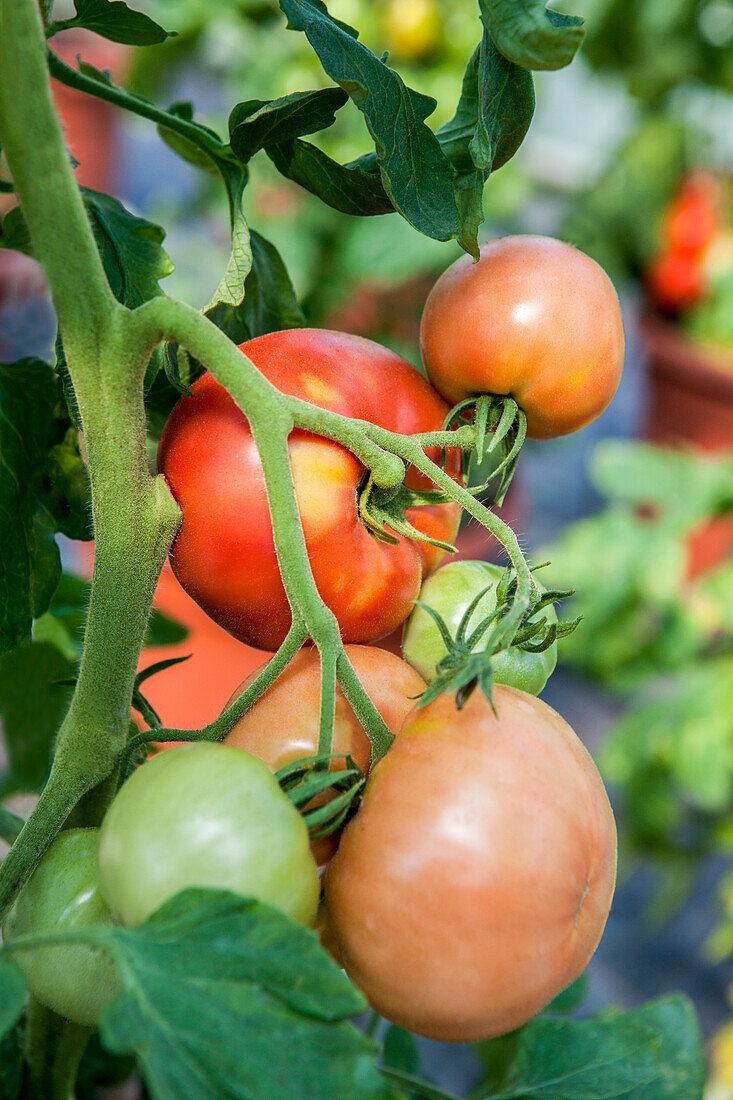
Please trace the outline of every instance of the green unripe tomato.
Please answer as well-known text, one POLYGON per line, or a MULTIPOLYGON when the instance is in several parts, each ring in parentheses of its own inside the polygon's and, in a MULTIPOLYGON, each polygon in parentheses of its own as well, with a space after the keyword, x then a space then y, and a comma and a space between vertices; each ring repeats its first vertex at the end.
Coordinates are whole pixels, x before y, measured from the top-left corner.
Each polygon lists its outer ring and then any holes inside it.
MULTIPOLYGON (((492 586, 479 603, 470 620, 467 636, 488 615, 496 608, 496 586, 504 571, 501 567, 484 561, 456 561, 442 566, 423 583, 419 597, 420 601, 436 610, 446 623, 450 634, 454 637, 463 616, 471 603, 482 590, 492 586)), ((533 653, 514 647, 496 654, 493 664, 495 682, 517 688, 534 695, 540 694, 556 665, 557 647, 554 643, 545 652, 533 653)), ((448 653, 436 623, 430 615, 417 606, 407 621, 403 639, 404 658, 428 683, 435 679, 437 663, 448 653)), ((544 617, 550 624, 557 621, 554 607, 548 606, 531 620, 544 617)), ((492 628, 490 627, 477 646, 479 651, 484 648, 492 628)), ((544 591, 537 581, 539 591, 544 591)))
MULTIPOLYGON (((20 936, 77 930, 96 925, 113 923, 112 915, 99 890, 97 867, 99 829, 73 829, 61 833, 53 843, 16 900, 8 916, 4 931, 6 942, 10 944, 20 936)), ((91 945, 70 944, 13 950, 13 957, 25 974, 30 992, 39 1002, 74 1023, 94 1027, 98 1025, 101 1011, 120 989, 113 963, 101 950, 91 945)))
POLYGON ((267 903, 306 925, 315 918, 320 886, 305 821, 285 795, 265 763, 234 746, 200 742, 167 749, 142 765, 119 790, 102 824, 99 853, 99 871, 101 890, 115 916, 126 926, 140 925, 163 903, 185 888, 202 887, 223 889, 267 903))

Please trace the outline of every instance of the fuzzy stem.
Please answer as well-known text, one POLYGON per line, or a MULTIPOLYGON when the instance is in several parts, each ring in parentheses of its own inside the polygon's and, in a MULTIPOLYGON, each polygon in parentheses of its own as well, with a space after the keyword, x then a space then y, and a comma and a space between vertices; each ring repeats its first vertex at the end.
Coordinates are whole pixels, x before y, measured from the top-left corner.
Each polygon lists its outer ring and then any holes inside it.
POLYGON ((27 1016, 26 1035, 26 1056, 28 1064, 28 1077, 23 1094, 23 1100, 68 1100, 72 1097, 79 1067, 91 1030, 82 1026, 69 1023, 31 998, 27 1016))
MULTIPOLYGON (((74 695, 59 733, 51 775, 38 804, 0 868, 0 918, 78 802, 111 775, 127 738, 134 677, 158 577, 181 516, 163 480, 151 478, 147 466, 143 379, 147 361, 127 335, 128 311, 115 300, 109 288, 68 158, 49 86, 43 29, 35 0, 0 0, 0 140, 30 232, 35 256, 43 263, 59 321, 68 367, 81 414, 90 475, 95 541, 95 563, 82 659, 74 695)), ((105 801, 93 798, 77 815, 83 824, 97 824, 105 801)))

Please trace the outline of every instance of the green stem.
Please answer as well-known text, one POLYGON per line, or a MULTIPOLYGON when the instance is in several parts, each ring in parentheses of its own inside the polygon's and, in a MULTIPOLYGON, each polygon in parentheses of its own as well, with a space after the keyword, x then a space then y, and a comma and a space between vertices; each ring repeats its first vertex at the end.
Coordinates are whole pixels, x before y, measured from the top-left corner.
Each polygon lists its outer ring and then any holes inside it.
MULTIPOLYGON (((43 29, 35 0, 0 0, 0 139, 31 234, 34 252, 44 267, 57 312, 70 373, 81 415, 91 482, 95 543, 95 564, 83 653, 74 696, 59 733, 51 775, 38 803, 0 869, 0 922, 14 896, 77 804, 112 773, 126 742, 134 678, 157 580, 181 515, 163 480, 151 478, 147 466, 143 375, 148 361, 128 339, 125 326, 130 315, 110 291, 69 162, 49 86, 43 29)), ((93 798, 77 815, 84 824, 97 824, 105 801, 93 798)))
POLYGON ((59 323, 64 332, 66 354, 95 364, 99 345, 110 317, 117 304, 108 285, 66 151, 61 128, 54 109, 47 72, 45 38, 38 4, 33 0, 0 0, 0 140, 32 239, 34 254, 42 265, 51 289, 59 323))
POLYGON ((301 619, 295 618, 287 635, 281 646, 256 679, 237 699, 212 722, 203 728, 185 730, 169 728, 144 731, 129 740, 122 770, 123 775, 127 774, 130 756, 137 748, 153 739, 157 741, 221 741, 243 715, 268 689, 284 670, 307 639, 308 631, 301 619))
POLYGON ((184 137, 216 162, 219 158, 235 160, 225 143, 196 124, 158 107, 152 103, 114 84, 100 81, 81 72, 66 64, 50 47, 47 52, 47 64, 51 75, 62 84, 128 110, 184 137))
MULTIPOLYGON (((301 617, 321 654, 336 653, 337 668, 344 668, 344 653, 335 616, 324 604, 317 589, 310 565, 289 461, 288 436, 293 427, 293 420, 284 397, 223 333, 193 308, 172 300, 160 298, 142 305, 133 315, 139 353, 149 355, 156 344, 163 339, 174 340, 201 362, 228 391, 247 417, 262 464, 267 490, 276 550, 284 588, 294 617, 301 617)), ((358 702, 359 713, 377 758, 391 745, 392 734, 364 690, 354 689, 350 682, 349 689, 358 702)), ((339 423, 351 433, 343 436, 351 450, 357 450, 365 436, 358 423, 339 416, 339 423)), ((351 701, 346 685, 341 684, 351 701)))
POLYGON ((26 1033, 26 1057, 28 1064, 28 1078, 24 1092, 23 1100, 68 1100, 72 1097, 79 1067, 91 1030, 82 1026, 69 1023, 31 998, 27 1016, 26 1033))
MULTIPOLYGON (((338 647, 325 647, 320 652, 321 671, 320 698, 319 736, 317 752, 319 757, 329 757, 333 750, 333 737, 335 717, 338 647)), ((331 760, 327 760, 323 766, 327 771, 331 760)))

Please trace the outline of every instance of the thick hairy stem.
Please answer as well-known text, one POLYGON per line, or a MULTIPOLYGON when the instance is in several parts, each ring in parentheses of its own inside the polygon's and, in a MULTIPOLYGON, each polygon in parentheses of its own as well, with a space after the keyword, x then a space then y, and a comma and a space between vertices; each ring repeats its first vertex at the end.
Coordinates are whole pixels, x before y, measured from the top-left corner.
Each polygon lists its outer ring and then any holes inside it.
POLYGON ((116 303, 109 288, 75 180, 52 99, 47 72, 45 38, 39 9, 35 0, 0 0, 0 142, 28 225, 36 258, 41 262, 50 285, 67 352, 94 364, 99 343, 116 303))
MULTIPOLYGON (((80 799, 108 779, 126 743, 134 678, 157 579, 181 516, 163 480, 151 478, 147 468, 143 379, 147 360, 127 338, 128 311, 113 299, 69 162, 49 86, 44 35, 36 0, 0 0, 0 139, 31 234, 34 252, 44 267, 58 316, 69 370, 81 414, 90 474, 96 550, 93 581, 79 676, 68 713, 60 729, 50 779, 37 806, 0 868, 0 918, 80 799)), ((93 798, 77 812, 83 824, 97 824, 105 801, 93 798)))
POLYGON ((60 1017, 31 998, 27 1016, 26 1033, 26 1056, 28 1064, 28 1077, 23 1094, 23 1100, 68 1100, 72 1096, 80 1064, 91 1030, 65 1021, 60 1017))

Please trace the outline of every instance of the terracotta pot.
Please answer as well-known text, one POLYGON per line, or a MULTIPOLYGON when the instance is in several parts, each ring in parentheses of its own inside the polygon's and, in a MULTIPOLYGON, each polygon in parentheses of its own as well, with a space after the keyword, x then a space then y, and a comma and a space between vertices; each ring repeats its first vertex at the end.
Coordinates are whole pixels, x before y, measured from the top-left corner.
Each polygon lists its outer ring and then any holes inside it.
MULTIPOLYGON (((647 313, 640 322, 640 335, 648 357, 649 381, 649 406, 645 437, 656 443, 692 447, 711 452, 733 448, 733 354, 709 351, 694 343, 673 324, 647 313)), ((687 577, 691 580, 708 572, 730 558, 733 551, 733 512, 714 518, 696 528, 687 538, 687 577)))
MULTIPOLYGON (((123 113, 120 108, 52 80, 52 89, 69 150, 78 162, 76 177, 80 184, 96 190, 105 191, 114 190, 119 160, 119 125, 123 113)), ((77 55, 101 71, 109 70, 115 83, 119 83, 126 71, 130 52, 129 47, 109 41, 93 33, 82 30, 64 31, 54 38, 52 48, 70 67, 77 68, 77 55)))
POLYGON ((648 357, 649 389, 649 403, 645 435, 650 441, 670 445, 685 444, 712 451, 733 446, 733 354, 709 351, 694 343, 672 324, 647 313, 640 321, 640 337, 648 357))

